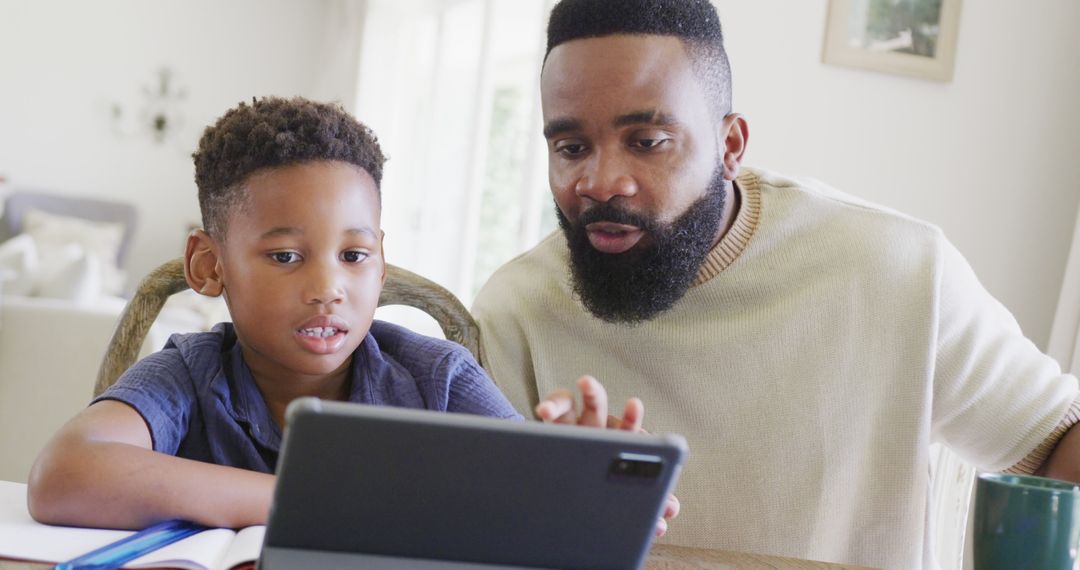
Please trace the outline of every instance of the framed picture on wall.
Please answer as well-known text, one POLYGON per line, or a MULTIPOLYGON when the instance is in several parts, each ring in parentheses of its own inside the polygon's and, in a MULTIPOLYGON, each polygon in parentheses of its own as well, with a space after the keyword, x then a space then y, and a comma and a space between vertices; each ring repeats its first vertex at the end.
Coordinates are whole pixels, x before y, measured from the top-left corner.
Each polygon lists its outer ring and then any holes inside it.
POLYGON ((823 61, 830 64, 854 67, 941 81, 952 80, 961 0, 829 0, 828 15, 823 61))

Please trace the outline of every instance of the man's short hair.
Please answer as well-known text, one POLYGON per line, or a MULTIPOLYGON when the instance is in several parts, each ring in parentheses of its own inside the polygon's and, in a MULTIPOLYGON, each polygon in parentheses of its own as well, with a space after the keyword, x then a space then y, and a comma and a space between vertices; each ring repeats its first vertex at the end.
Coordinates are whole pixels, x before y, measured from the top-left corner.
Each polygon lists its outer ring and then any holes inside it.
POLYGON ((380 185, 385 158, 373 132, 350 115, 338 105, 314 102, 303 98, 267 97, 253 100, 250 105, 243 102, 228 111, 211 126, 207 127, 193 156, 200 208, 204 227, 210 235, 220 239, 224 237, 229 214, 244 198, 243 184, 253 173, 265 169, 318 161, 342 161, 364 169, 375 180, 376 188, 380 185))
POLYGON ((547 55, 557 46, 571 40, 622 34, 661 35, 678 37, 684 44, 693 69, 701 80, 710 104, 710 108, 720 119, 731 111, 731 72, 723 41, 721 26, 715 7, 707 0, 562 0, 552 9, 547 30, 547 55))

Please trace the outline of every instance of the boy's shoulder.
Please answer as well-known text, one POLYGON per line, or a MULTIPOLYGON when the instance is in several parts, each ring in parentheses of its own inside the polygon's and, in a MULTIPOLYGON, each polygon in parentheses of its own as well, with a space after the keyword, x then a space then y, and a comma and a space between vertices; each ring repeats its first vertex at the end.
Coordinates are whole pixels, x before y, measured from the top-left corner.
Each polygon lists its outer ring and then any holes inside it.
POLYGON ((471 358, 470 354, 463 346, 448 340, 431 337, 414 332, 402 326, 384 321, 374 320, 369 331, 376 343, 379 351, 398 362, 411 368, 410 364, 425 367, 437 365, 449 358, 471 358))
POLYGON ((160 352, 165 353, 171 353, 185 364, 194 375, 197 370, 205 367, 220 368, 221 362, 221 353, 231 348, 236 342, 237 337, 232 323, 224 322, 214 325, 210 331, 172 334, 160 352))
POLYGON ((209 349, 215 349, 219 351, 224 347, 233 345, 237 339, 233 324, 229 322, 220 322, 212 327, 209 331, 172 334, 165 344, 162 350, 175 349, 181 353, 193 355, 209 349))
POLYGON ((365 378, 361 383, 354 383, 353 390, 361 392, 365 396, 357 401, 441 411, 450 411, 508 418, 520 417, 480 366, 468 349, 458 343, 443 339, 424 336, 392 323, 373 321, 366 341, 358 348, 354 361, 358 374, 353 378, 365 378))
POLYGON ((201 385, 211 382, 222 369, 222 355, 236 344, 236 335, 231 323, 225 322, 215 325, 210 331, 172 334, 159 351, 149 355, 136 363, 123 374, 118 384, 142 378, 156 378, 167 377, 179 380, 185 378, 194 385, 201 385))

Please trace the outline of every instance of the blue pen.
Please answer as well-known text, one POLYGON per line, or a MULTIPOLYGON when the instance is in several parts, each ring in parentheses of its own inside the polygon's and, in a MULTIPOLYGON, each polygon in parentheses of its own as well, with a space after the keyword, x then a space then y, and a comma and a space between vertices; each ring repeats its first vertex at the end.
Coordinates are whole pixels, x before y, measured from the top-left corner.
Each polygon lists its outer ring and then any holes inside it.
POLYGON ((168 520, 148 527, 129 536, 73 559, 56 565, 54 570, 106 570, 118 568, 128 562, 162 547, 210 528, 199 524, 178 520, 168 520))

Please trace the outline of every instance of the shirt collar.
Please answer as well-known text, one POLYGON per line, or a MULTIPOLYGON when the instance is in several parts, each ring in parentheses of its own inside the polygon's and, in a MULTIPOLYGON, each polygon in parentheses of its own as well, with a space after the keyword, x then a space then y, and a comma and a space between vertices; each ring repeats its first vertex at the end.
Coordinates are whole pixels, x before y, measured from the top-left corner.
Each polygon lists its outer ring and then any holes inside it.
POLYGON ((246 431, 253 440, 264 447, 275 450, 280 448, 282 436, 280 429, 273 420, 265 401, 255 382, 252 374, 243 358, 242 351, 239 342, 235 342, 222 356, 222 367, 228 379, 229 392, 232 397, 232 405, 230 409, 234 417, 239 423, 246 424, 246 431))
MULTIPOLYGON (((235 336, 235 331, 230 325, 226 336, 227 340, 222 355, 222 367, 231 404, 228 408, 235 421, 244 425, 249 436, 259 444, 269 449, 279 450, 282 440, 282 431, 273 419, 266 403, 243 356, 241 347, 235 336)), ((349 402, 369 402, 373 401, 372 388, 367 379, 380 376, 387 364, 381 357, 377 343, 369 332, 353 354, 348 381, 350 385, 349 402)))

